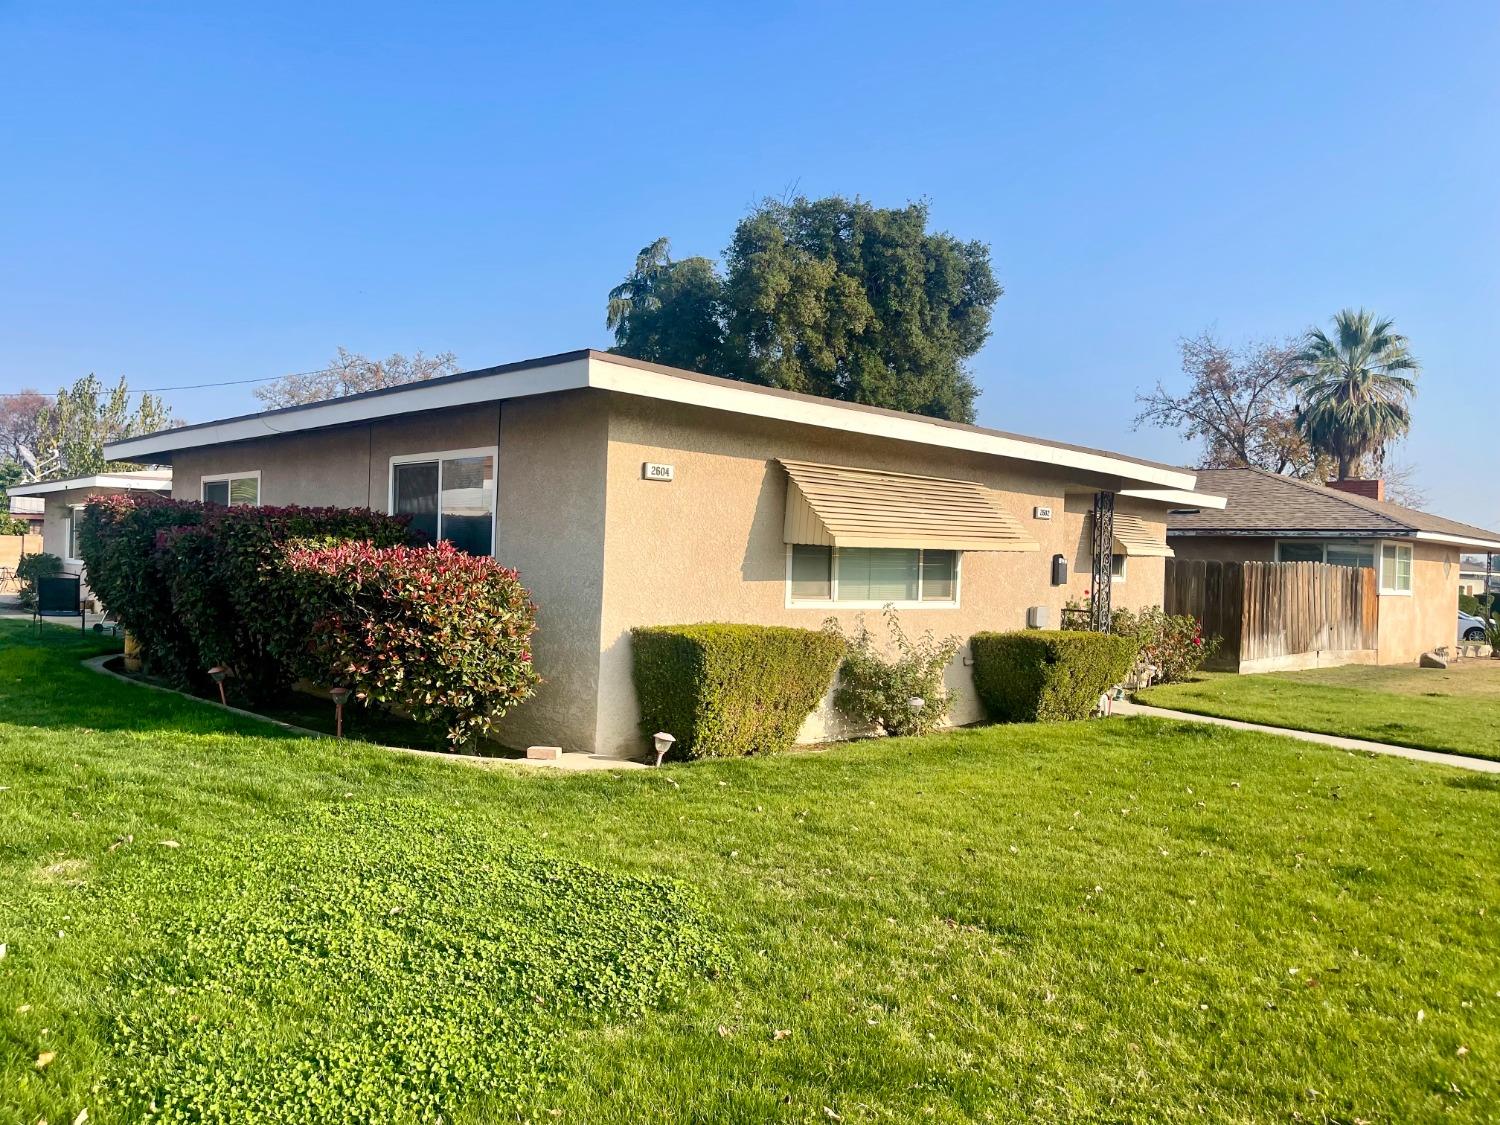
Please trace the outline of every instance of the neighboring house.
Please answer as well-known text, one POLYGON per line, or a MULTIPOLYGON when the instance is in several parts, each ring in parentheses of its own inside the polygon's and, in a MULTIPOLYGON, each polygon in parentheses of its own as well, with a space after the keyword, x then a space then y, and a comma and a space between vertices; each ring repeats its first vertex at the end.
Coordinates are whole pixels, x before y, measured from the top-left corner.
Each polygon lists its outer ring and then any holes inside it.
POLYGON ((1381 481, 1340 481, 1324 487, 1258 469, 1200 470, 1197 478, 1202 489, 1228 499, 1222 511, 1175 505, 1168 517, 1168 540, 1179 559, 1249 562, 1309 561, 1375 569, 1379 594, 1377 660, 1383 664, 1415 661, 1423 652, 1454 644, 1461 552, 1500 552, 1500 534, 1384 501, 1381 481))
POLYGON ((41 549, 63 559, 64 572, 85 578, 84 598, 88 597, 84 567, 78 551, 79 511, 91 497, 133 491, 170 492, 172 485, 171 469, 149 469, 138 471, 114 471, 83 477, 53 480, 12 486, 9 491, 11 497, 40 501, 44 510, 41 549))
POLYGON ((1500 560, 1493 571, 1487 572, 1482 565, 1472 566, 1466 559, 1461 568, 1459 578, 1459 593, 1481 598, 1487 592, 1500 593, 1500 560))
MULTIPOLYGON (((1162 602, 1167 507, 1223 502, 1194 492, 1193 472, 1110 453, 714 378, 592 351, 579 351, 323 402, 186 427, 112 443, 107 457, 173 465, 176 497, 362 507, 408 514, 420 532, 515 567, 540 607, 533 657, 544 682, 537 695, 506 718, 498 737, 511 744, 547 743, 614 756, 637 755, 644 747, 633 683, 629 629, 641 625, 721 621, 817 627, 830 615, 849 625, 863 612, 882 635, 881 606, 894 602, 908 631, 967 637, 982 629, 1023 629, 1029 617, 1056 626, 1065 601, 1084 594, 1098 565, 1117 605, 1144 606, 1162 602), (1091 530, 1096 504, 1115 521, 1096 562, 1091 530)), ((980 717, 969 668, 957 659, 950 671, 957 723, 980 717)), ((803 728, 807 739, 830 730, 826 711, 803 728)))
POLYGON ((38 496, 9 496, 9 509, 11 517, 28 525, 28 534, 41 536, 45 514, 45 500, 38 496))

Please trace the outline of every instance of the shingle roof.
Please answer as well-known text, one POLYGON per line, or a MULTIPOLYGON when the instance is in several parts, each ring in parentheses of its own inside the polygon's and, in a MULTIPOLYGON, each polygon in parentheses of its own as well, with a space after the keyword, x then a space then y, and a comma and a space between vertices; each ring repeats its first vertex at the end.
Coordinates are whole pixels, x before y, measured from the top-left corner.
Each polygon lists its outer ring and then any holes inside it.
POLYGON ((1500 545, 1500 533, 1384 501, 1376 501, 1328 487, 1253 468, 1198 470, 1198 489, 1228 498, 1228 503, 1224 510, 1172 511, 1167 520, 1169 534, 1323 534, 1408 536, 1419 533, 1452 537, 1500 545))

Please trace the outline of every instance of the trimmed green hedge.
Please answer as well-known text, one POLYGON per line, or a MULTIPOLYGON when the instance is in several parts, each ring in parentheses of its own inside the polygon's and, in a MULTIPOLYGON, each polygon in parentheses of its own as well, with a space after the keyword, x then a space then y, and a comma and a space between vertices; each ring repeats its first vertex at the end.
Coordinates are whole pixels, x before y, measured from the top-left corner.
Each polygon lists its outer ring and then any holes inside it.
POLYGON ((976 634, 970 641, 976 690, 993 719, 1014 722, 1052 722, 1089 718, 1104 691, 1124 680, 1138 656, 1138 643, 1132 638, 1101 633, 1029 630, 1017 632, 976 634))
POLYGON ((792 745, 800 725, 827 692, 843 654, 842 639, 828 633, 794 628, 727 624, 643 627, 632 630, 634 677, 642 714, 642 730, 648 737, 661 730, 677 738, 676 749, 691 758, 735 757, 784 751, 792 745))

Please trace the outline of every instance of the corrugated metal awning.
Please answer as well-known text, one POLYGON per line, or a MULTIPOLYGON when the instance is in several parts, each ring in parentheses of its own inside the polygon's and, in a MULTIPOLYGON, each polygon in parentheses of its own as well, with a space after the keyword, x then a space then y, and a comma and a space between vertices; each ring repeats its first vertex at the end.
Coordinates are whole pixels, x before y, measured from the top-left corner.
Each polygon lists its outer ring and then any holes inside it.
POLYGON ((1113 519, 1114 551, 1123 555, 1141 557, 1173 557, 1175 552, 1166 544, 1164 532, 1155 532, 1139 517, 1115 513, 1113 519))
POLYGON ((849 547, 908 547, 970 551, 1037 551, 1040 545, 1026 533, 1019 521, 996 504, 986 489, 974 482, 786 460, 779 460, 789 475, 784 539, 787 543, 849 547))

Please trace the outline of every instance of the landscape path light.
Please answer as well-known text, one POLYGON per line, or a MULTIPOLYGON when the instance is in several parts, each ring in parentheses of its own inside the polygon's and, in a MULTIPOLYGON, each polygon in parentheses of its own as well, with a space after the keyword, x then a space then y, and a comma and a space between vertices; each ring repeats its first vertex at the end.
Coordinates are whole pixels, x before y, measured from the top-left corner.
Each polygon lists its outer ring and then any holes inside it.
POLYGON ((344 705, 352 693, 350 688, 337 686, 329 689, 329 695, 335 704, 336 714, 336 737, 342 739, 342 713, 344 705))
POLYGON ((670 751, 676 740, 672 734, 665 732, 658 732, 652 737, 656 754, 656 767, 660 766, 666 754, 670 751))
POLYGON ((224 683, 229 671, 227 667, 217 665, 208 669, 207 673, 217 686, 220 697, 221 704, 227 706, 224 683))

